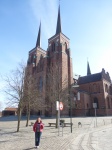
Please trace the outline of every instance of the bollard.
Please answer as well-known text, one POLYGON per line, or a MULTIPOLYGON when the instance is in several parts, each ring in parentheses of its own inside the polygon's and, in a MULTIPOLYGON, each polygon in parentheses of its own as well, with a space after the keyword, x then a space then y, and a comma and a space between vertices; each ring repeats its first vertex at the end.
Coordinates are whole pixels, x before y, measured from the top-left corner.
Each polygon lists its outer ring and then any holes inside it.
POLYGON ((62 123, 62 135, 63 137, 63 133, 64 123, 62 123))

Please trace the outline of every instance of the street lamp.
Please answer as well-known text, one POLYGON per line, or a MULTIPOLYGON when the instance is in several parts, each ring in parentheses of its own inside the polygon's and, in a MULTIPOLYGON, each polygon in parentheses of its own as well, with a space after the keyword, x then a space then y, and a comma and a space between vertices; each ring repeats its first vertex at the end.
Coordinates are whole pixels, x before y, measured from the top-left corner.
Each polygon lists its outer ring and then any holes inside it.
MULTIPOLYGON (((70 123, 71 127, 70 125, 71 132, 72 134, 72 98, 70 97, 70 123)), ((70 88, 74 88, 75 89, 79 87, 79 85, 74 85, 70 88)), ((71 97, 71 92, 70 90, 70 95, 71 97)))

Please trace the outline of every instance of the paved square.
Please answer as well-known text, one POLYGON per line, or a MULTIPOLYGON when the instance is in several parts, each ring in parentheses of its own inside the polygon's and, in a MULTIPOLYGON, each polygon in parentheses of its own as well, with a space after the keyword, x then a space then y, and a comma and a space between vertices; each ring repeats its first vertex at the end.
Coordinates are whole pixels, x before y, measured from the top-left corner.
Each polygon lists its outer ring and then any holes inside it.
MULTIPOLYGON (((60 126, 60 134, 58 137, 58 129, 57 129, 53 126, 49 127, 48 124, 50 122, 55 122, 55 119, 42 119, 45 126, 44 130, 42 134, 41 142, 39 150, 112 150, 112 121, 112 117, 98 117, 97 120, 97 128, 96 125, 96 119, 93 117, 84 118, 80 117, 81 118, 74 118, 72 119, 73 123, 73 131, 74 132, 70 133, 70 127, 64 127, 63 130, 63 136, 62 133, 62 129, 60 126), (80 125, 78 129, 78 124, 79 120, 82 124, 82 128, 80 125)), ((0 150, 31 150, 35 149, 34 144, 34 133, 32 129, 32 126, 25 127, 25 125, 26 121, 24 120, 21 121, 21 126, 20 131, 18 134, 16 131, 17 121, 10 121, 10 117, 5 119, 1 118, 0 119, 0 150), (6 121, 7 119, 8 118, 8 121, 6 121)), ((62 118, 65 119, 65 122, 70 122, 70 118, 62 118)), ((30 120, 30 122, 35 122, 35 120, 30 120)))

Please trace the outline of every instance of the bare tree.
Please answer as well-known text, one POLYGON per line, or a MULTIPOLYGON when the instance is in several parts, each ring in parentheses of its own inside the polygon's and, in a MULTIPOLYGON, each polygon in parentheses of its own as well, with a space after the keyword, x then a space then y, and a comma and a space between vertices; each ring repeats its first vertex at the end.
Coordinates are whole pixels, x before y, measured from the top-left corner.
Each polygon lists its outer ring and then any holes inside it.
POLYGON ((20 125, 21 115, 23 107, 23 101, 24 95, 23 97, 24 93, 23 92, 24 88, 24 84, 25 70, 25 65, 22 61, 17 68, 15 70, 11 71, 11 73, 10 74, 5 76, 3 79, 5 81, 6 85, 5 89, 4 90, 5 94, 6 93, 8 97, 8 105, 11 106, 15 106, 17 107, 18 105, 18 113, 17 111, 18 119, 17 128, 17 132, 19 132, 20 125))
MULTIPOLYGON (((63 74, 62 75, 62 71, 65 69, 66 71, 66 66, 64 62, 58 61, 54 61, 54 63, 51 63, 51 64, 48 70, 47 75, 47 81, 46 98, 47 96, 46 101, 47 107, 52 106, 53 104, 55 109, 55 107, 56 101, 63 102, 65 107, 68 107, 68 102, 69 92, 69 88, 70 86, 68 81, 69 81, 68 77, 69 78, 67 73, 63 74), (51 102, 51 105, 50 104, 51 102)), ((58 111, 56 111, 56 128, 58 125, 58 111)))
POLYGON ((27 127, 29 122, 31 109, 35 110, 35 107, 39 107, 39 101, 37 100, 39 95, 38 94, 37 86, 36 83, 36 79, 34 75, 30 73, 28 67, 27 67, 25 71, 25 75, 24 86, 24 108, 26 108, 26 113, 27 117, 26 126, 27 127))
POLYGON ((40 85, 39 81, 40 82, 38 77, 36 73, 37 72, 33 72, 32 74, 32 70, 31 66, 27 66, 25 72, 24 88, 24 109, 26 109, 27 120, 26 122, 26 126, 27 128, 30 117, 30 113, 32 110, 36 112, 37 110, 41 110, 44 106, 44 103, 41 101, 44 99, 43 96, 45 94, 44 89, 42 92, 42 86, 40 89, 40 85))

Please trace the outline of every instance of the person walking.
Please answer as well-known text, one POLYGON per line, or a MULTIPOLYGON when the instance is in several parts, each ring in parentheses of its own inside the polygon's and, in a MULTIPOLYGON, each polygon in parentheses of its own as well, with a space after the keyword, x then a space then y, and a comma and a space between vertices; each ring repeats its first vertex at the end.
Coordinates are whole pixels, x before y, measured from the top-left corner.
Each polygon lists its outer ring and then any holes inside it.
POLYGON ((42 118, 38 118, 34 124, 33 129, 33 130, 35 133, 35 144, 36 148, 39 148, 40 140, 44 126, 41 119, 42 118))

